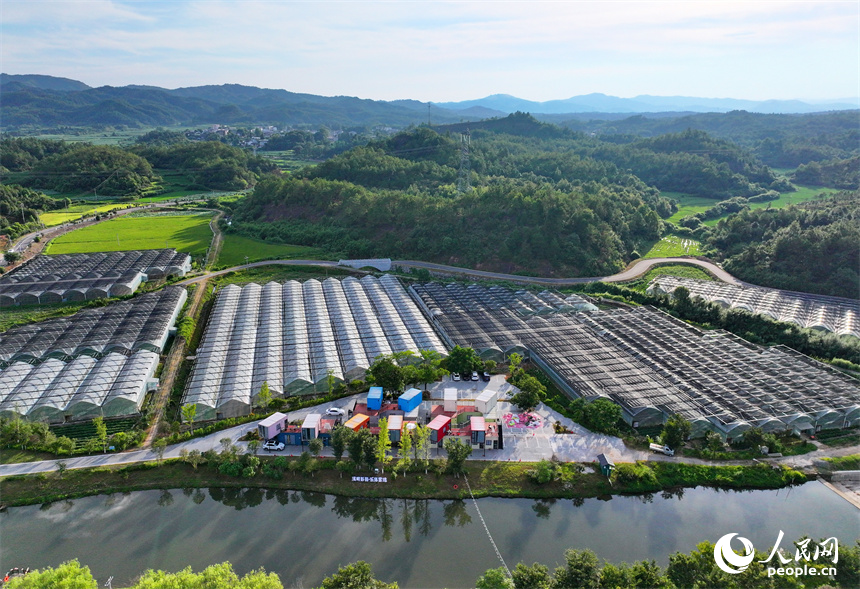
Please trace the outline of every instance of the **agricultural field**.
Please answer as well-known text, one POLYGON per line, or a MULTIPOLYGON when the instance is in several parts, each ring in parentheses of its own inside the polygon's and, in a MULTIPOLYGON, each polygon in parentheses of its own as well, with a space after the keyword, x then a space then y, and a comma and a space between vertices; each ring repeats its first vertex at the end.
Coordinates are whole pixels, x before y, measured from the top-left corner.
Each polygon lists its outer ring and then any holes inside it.
POLYGON ((273 264, 232 272, 213 278, 213 282, 219 287, 234 284, 242 285, 252 283, 264 284, 271 281, 282 283, 291 280, 305 281, 311 279, 324 280, 330 277, 340 277, 350 276, 363 277, 364 273, 345 268, 336 267, 275 265, 273 264))
POLYGON ((127 202, 116 203, 100 205, 84 204, 72 206, 66 209, 57 210, 43 213, 39 215, 39 220, 47 227, 55 226, 67 222, 76 220, 88 214, 93 214, 131 207, 135 205, 127 202))
POLYGON ((257 154, 271 160, 283 171, 294 171, 305 167, 314 165, 319 162, 306 160, 296 159, 293 150, 287 150, 283 151, 259 151, 257 154))
MULTIPOLYGON (((821 194, 829 196, 839 191, 835 189, 800 186, 796 186, 797 190, 793 192, 783 192, 779 199, 773 201, 750 203, 750 209, 769 208, 781 208, 791 205, 814 200, 821 194)), ((662 192, 661 195, 677 200, 679 204, 679 210, 667 220, 672 223, 677 225, 683 217, 705 211, 720 201, 714 199, 699 197, 673 192, 662 192)), ((710 226, 716 225, 720 219, 705 220, 704 224, 710 226)))
POLYGON ((4 307, 0 313, 0 332, 3 332, 13 327, 71 315, 92 304, 92 300, 85 302, 80 302, 60 303, 35 306, 28 305, 16 307, 4 307))
POLYGON ((269 259, 301 259, 324 260, 332 259, 331 255, 320 249, 306 246, 275 244, 231 234, 225 234, 221 251, 217 261, 217 266, 225 268, 239 265, 251 262, 269 259))
POLYGON ((50 254, 83 253, 145 249, 173 248, 193 256, 204 255, 212 238, 212 232, 209 226, 211 213, 177 214, 129 215, 72 231, 53 240, 47 247, 45 253, 50 254))
POLYGON ((695 256, 700 254, 700 242, 687 237, 683 237, 674 235, 667 235, 653 245, 650 250, 643 254, 643 258, 673 257, 688 256, 695 256))
POLYGON ((716 279, 704 270, 696 266, 681 264, 675 264, 673 265, 659 266, 648 271, 641 277, 625 285, 636 289, 644 291, 650 281, 659 276, 672 276, 702 280, 715 281, 716 279))

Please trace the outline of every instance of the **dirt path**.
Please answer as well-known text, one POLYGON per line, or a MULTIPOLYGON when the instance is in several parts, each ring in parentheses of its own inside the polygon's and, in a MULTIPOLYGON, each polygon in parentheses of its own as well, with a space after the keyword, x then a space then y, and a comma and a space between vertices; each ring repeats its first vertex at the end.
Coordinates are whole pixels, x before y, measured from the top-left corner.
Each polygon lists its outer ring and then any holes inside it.
MULTIPOLYGON (((164 363, 154 401, 154 416, 142 448, 147 449, 151 447, 170 398, 170 394, 173 389, 177 374, 186 353, 187 343, 184 338, 177 335, 169 353, 164 363)), ((204 277, 197 285, 188 307, 187 316, 194 317, 198 316, 202 299, 207 287, 208 277, 204 277)))
POLYGON ((223 243, 223 234, 218 224, 219 221, 223 215, 223 211, 218 211, 216 215, 210 220, 209 226, 213 233, 213 238, 207 253, 207 258, 204 265, 204 269, 210 269, 217 260, 219 256, 223 243))

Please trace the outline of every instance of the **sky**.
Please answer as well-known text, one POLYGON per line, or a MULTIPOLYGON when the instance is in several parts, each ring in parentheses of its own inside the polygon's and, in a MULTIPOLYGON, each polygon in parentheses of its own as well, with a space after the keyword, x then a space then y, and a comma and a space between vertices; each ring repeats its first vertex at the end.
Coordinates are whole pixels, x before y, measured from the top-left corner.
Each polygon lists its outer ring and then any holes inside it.
POLYGON ((755 0, 745 2, 694 0, 670 1, 408 1, 168 0, 164 1, 66 0, 0 0, 0 71, 11 74, 44 74, 77 79, 91 86, 141 84, 168 88, 233 83, 329 96, 344 95, 383 100, 406 99, 439 102, 475 99, 494 94, 508 94, 529 100, 544 101, 597 92, 626 98, 642 94, 715 98, 829 100, 860 96, 860 2, 755 0))

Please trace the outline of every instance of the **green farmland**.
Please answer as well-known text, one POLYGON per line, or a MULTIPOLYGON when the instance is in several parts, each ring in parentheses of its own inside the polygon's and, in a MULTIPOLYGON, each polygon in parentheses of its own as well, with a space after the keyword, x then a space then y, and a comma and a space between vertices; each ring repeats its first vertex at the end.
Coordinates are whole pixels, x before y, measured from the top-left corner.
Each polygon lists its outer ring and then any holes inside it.
MULTIPOLYGON (((750 209, 769 208, 782 208, 794 204, 798 204, 816 199, 821 194, 828 196, 835 194, 838 190, 830 188, 796 186, 797 191, 781 193, 780 198, 774 201, 750 203, 750 209)), ((661 195, 679 201, 679 210, 667 220, 672 223, 677 225, 683 217, 703 212, 717 204, 718 200, 672 192, 662 192, 661 195)), ((713 226, 721 219, 712 219, 704 222, 705 225, 713 226)))
POLYGON ((93 214, 131 207, 136 205, 127 203, 107 204, 99 206, 90 204, 77 205, 64 209, 46 212, 39 215, 39 220, 47 227, 55 226, 70 221, 76 220, 88 214, 93 214))
POLYGON ((643 258, 673 257, 688 256, 697 256, 700 252, 700 242, 687 237, 682 237, 674 235, 667 235, 653 245, 650 250, 643 254, 643 258))
POLYGON ((88 253, 95 252, 146 249, 173 248, 193 255, 204 255, 212 238, 212 232, 209 226, 211 215, 207 214, 130 216, 114 219, 70 232, 52 241, 46 249, 46 254, 88 253))
POLYGON ((250 262, 269 259, 302 259, 325 260, 332 259, 331 255, 320 249, 306 246, 273 244, 236 235, 225 234, 221 251, 216 264, 221 267, 231 267, 243 264, 250 262))

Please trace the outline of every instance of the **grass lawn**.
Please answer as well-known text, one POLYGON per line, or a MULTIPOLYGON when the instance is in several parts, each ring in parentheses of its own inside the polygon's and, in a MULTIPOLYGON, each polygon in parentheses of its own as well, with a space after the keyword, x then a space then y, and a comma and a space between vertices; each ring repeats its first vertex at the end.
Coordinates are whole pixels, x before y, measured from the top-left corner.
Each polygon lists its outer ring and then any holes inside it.
POLYGON ((194 255, 204 255, 211 240, 212 232, 208 225, 211 218, 211 214, 191 214, 187 215, 161 215, 126 217, 111 220, 95 225, 72 231, 52 241, 46 249, 45 254, 83 253, 148 249, 172 248, 194 255))
POLYGON ((695 256, 700 254, 700 242, 687 237, 682 237, 674 235, 667 235, 660 240, 654 243, 650 250, 641 257, 648 258, 690 256, 695 256))
MULTIPOLYGON (((778 200, 755 203, 750 203, 750 209, 769 208, 781 208, 791 205, 814 200, 822 193, 829 196, 839 191, 831 188, 823 188, 803 186, 796 186, 797 190, 792 192, 783 192, 778 200)), ((679 204, 679 210, 667 220, 677 225, 682 217, 705 211, 715 205, 721 199, 712 199, 671 192, 662 192, 661 195, 677 200, 679 204)), ((721 218, 704 221, 705 225, 712 226, 718 223, 721 218)))
POLYGON ((45 305, 29 305, 17 307, 4 307, 0 313, 0 333, 16 326, 28 324, 49 319, 64 317, 75 313, 90 304, 90 302, 73 302, 71 303, 60 303, 45 305))
POLYGON ((248 262, 270 259, 296 259, 329 260, 333 258, 323 250, 312 247, 293 245, 274 244, 241 236, 230 234, 225 234, 221 251, 217 263, 221 267, 230 267, 246 263, 246 255, 248 262))

